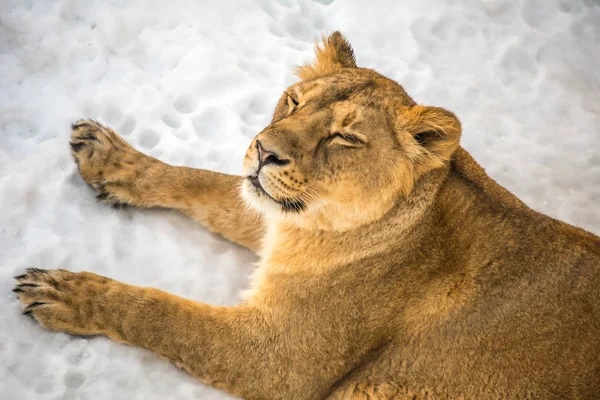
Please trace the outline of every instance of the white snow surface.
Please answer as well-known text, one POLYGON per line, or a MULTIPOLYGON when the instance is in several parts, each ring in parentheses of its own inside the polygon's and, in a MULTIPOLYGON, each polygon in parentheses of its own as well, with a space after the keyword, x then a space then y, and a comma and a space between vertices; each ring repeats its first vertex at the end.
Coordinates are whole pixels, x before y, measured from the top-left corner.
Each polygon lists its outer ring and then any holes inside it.
POLYGON ((27 266, 88 270, 133 284, 158 287, 172 293, 214 304, 236 304, 253 268, 254 256, 170 210, 114 210, 99 203, 77 173, 68 145, 71 122, 87 116, 112 126, 137 148, 168 163, 240 174, 243 154, 252 137, 268 124, 275 103, 284 88, 296 80, 291 68, 312 58, 313 43, 322 33, 340 29, 353 44, 359 65, 375 69, 401 83, 417 102, 445 107, 457 113, 463 124, 463 144, 491 176, 537 210, 600 234, 600 0, 297 1, 289 0, 156 1, 152 0, 56 1, 0 0, 0 399, 222 399, 231 397, 200 383, 149 352, 98 338, 81 338, 46 331, 24 316, 12 291, 13 278, 27 266))

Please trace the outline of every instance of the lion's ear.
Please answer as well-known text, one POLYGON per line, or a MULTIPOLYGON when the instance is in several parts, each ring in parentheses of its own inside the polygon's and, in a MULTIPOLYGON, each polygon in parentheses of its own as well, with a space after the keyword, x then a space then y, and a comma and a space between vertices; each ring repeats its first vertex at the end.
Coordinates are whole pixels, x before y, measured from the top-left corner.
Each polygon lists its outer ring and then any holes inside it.
POLYGON ((416 145, 416 150, 414 151, 415 161, 422 164, 427 164, 431 167, 435 167, 441 165, 444 161, 448 160, 459 144, 461 133, 461 124, 455 115, 451 112, 439 107, 431 107, 416 105, 403 111, 400 115, 402 130, 407 131, 411 134, 413 145, 416 145))
POLYGON ((351 46, 338 30, 327 37, 323 36, 323 46, 315 45, 316 61, 297 68, 296 73, 302 80, 312 79, 324 75, 340 71, 343 68, 357 68, 354 53, 351 46))

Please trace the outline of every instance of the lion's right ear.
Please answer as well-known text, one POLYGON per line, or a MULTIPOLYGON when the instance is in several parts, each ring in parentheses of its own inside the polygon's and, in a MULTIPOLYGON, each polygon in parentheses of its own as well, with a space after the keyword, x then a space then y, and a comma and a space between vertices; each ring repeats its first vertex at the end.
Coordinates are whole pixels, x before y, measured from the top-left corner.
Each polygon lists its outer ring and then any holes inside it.
POLYGON ((353 50, 351 46, 338 30, 327 37, 323 36, 323 46, 315 45, 316 61, 297 68, 296 73, 302 80, 306 80, 337 72, 344 68, 355 68, 357 67, 353 50))
POLYGON ((410 133, 410 143, 405 144, 407 149, 417 168, 423 172, 440 166, 451 157, 452 153, 456 150, 459 144, 461 133, 461 124, 453 113, 442 108, 416 105, 401 111, 399 118, 399 127, 402 131, 410 133))

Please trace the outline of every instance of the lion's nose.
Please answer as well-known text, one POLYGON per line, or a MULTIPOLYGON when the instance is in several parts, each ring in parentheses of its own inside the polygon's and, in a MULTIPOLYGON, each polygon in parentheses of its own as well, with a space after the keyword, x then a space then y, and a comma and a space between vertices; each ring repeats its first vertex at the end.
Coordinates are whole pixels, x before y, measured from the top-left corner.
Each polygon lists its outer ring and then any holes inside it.
POLYGON ((286 159, 280 159, 278 155, 274 152, 265 149, 259 139, 256 142, 256 147, 258 154, 259 167, 258 168, 259 172, 263 166, 270 164, 285 165, 289 164, 290 160, 286 159))

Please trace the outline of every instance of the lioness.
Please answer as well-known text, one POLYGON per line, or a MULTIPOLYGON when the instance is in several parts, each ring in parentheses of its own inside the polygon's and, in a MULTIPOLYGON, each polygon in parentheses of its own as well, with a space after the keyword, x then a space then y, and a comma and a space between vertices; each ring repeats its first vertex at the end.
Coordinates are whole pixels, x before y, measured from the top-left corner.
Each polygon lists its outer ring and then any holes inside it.
POLYGON ((213 231, 258 253, 261 260, 241 306, 217 307, 188 300, 151 288, 132 286, 87 272, 31 269, 18 277, 15 289, 26 313, 48 329, 79 335, 105 335, 116 341, 147 348, 208 384, 249 399, 519 399, 600 399, 600 237, 533 211, 490 178, 459 144, 461 126, 454 114, 441 108, 417 105, 399 84, 369 69, 358 68, 350 44, 336 31, 316 51, 316 61, 297 70, 301 81, 287 89, 277 104, 272 121, 252 142, 244 159, 244 177, 168 165, 135 150, 112 130, 88 119, 73 124, 71 149, 82 176, 106 203, 139 207, 164 207, 180 210, 213 231))

